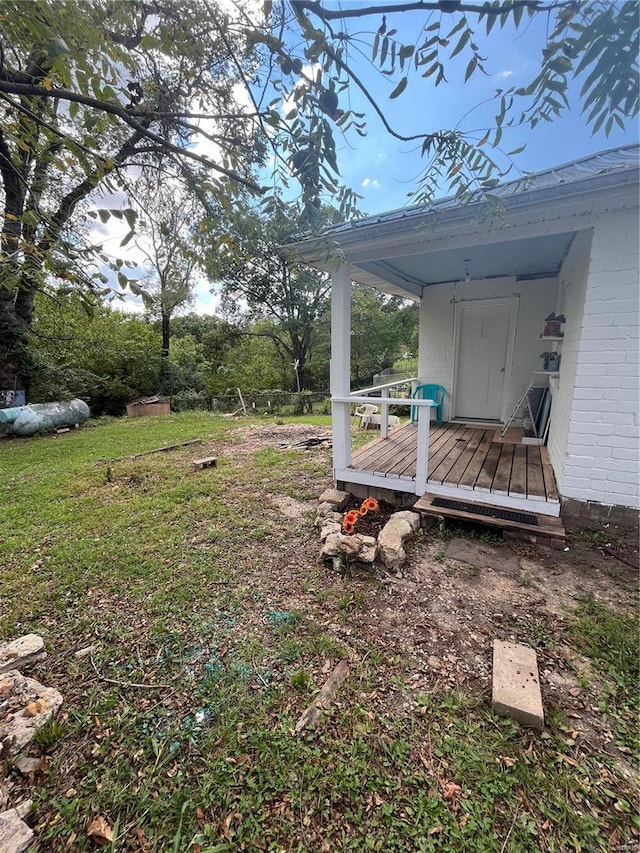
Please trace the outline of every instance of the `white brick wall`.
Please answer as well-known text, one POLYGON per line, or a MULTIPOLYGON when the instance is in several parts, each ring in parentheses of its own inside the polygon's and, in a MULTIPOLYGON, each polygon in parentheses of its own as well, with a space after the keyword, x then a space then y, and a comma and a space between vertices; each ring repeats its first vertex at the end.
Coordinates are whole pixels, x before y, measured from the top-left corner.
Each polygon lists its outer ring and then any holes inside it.
POLYGON ((560 308, 567 316, 559 389, 554 395, 549 449, 561 494, 565 497, 611 505, 640 508, 640 428, 638 410, 640 379, 638 342, 639 308, 638 236, 640 223, 637 209, 602 216, 596 221, 589 253, 587 232, 578 233, 560 274, 560 308))

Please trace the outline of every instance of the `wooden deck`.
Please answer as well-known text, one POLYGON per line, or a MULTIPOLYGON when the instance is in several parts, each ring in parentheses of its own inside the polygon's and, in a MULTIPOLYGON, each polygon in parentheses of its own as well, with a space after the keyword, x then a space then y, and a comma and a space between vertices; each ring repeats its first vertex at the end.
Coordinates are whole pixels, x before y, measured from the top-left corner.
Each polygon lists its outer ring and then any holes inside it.
MULTIPOLYGON (((500 431, 493 428, 468 427, 463 424, 446 424, 431 427, 429 443, 428 488, 446 487, 447 494, 453 488, 467 491, 467 499, 478 499, 491 500, 491 496, 559 505, 559 499, 555 479, 545 447, 499 441, 500 431)), ((367 471, 377 475, 411 480, 415 479, 417 455, 417 427, 409 423, 390 432, 388 439, 378 438, 353 454, 351 467, 361 471, 367 471)))

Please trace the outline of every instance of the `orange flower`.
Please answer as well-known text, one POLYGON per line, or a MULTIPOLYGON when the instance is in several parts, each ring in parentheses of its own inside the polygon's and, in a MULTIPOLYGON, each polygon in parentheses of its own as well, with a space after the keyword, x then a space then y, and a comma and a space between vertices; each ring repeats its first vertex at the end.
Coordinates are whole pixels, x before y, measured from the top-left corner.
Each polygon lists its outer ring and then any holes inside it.
POLYGON ((353 522, 345 520, 343 523, 343 531, 344 533, 349 535, 353 533, 355 528, 355 524, 353 522))
POLYGON ((360 509, 360 514, 364 514, 368 511, 377 511, 379 508, 378 502, 372 497, 367 497, 363 502, 360 509))
POLYGON ((359 515, 358 510, 350 510, 345 514, 343 523, 347 523, 347 522, 355 524, 357 520, 359 515))

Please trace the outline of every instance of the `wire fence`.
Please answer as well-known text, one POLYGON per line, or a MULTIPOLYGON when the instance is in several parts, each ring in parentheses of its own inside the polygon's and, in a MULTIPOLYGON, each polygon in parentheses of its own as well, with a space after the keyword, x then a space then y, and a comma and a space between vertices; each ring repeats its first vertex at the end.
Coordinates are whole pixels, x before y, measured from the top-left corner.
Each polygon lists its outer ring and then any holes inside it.
POLYGON ((246 390, 240 389, 233 393, 212 395, 202 391, 186 391, 173 395, 171 399, 172 409, 176 411, 199 410, 223 413, 244 412, 258 415, 273 414, 330 414, 329 391, 313 392, 287 392, 279 390, 246 390))

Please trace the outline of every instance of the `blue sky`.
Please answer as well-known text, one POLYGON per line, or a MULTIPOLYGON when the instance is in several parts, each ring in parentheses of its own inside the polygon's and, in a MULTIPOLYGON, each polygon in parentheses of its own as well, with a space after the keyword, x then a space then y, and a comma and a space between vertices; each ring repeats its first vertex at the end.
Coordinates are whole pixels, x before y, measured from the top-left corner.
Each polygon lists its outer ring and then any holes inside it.
MULTIPOLYGON (((459 125, 478 141, 493 122, 498 107, 493 97, 497 89, 522 86, 530 82, 539 67, 540 52, 545 40, 546 17, 539 15, 517 32, 509 26, 502 30, 496 24, 489 37, 484 36, 484 24, 476 29, 476 37, 489 77, 478 73, 465 84, 464 75, 469 56, 465 51, 444 66, 448 82, 434 88, 433 77, 424 80, 414 70, 406 90, 398 99, 390 100, 389 95, 395 84, 371 67, 364 41, 371 43, 371 33, 380 25, 381 18, 350 22, 344 28, 352 33, 363 32, 363 41, 354 40, 350 49, 350 60, 394 128, 405 134, 451 129, 459 125), (360 46, 365 55, 357 55, 360 46)), ((420 144, 397 141, 389 135, 353 84, 347 93, 340 94, 341 106, 368 114, 367 135, 363 138, 352 132, 345 138, 336 127, 336 142, 342 181, 364 197, 358 205, 365 214, 380 213, 410 204, 407 194, 416 188, 417 181, 426 164, 420 155, 420 144)), ((608 138, 602 132, 593 137, 581 116, 576 87, 570 94, 571 109, 560 120, 535 127, 505 128, 501 148, 506 152, 526 145, 525 150, 514 158, 519 171, 539 171, 606 149, 638 141, 638 121, 631 121, 625 133, 616 127, 608 138)), ((408 44, 418 39, 426 18, 422 13, 387 14, 387 30, 397 28, 399 40, 408 44)), ((209 292, 209 285, 203 281, 197 288, 196 310, 200 313, 213 313, 218 298, 209 292)), ((444 15, 441 34, 445 36, 457 18, 444 15)), ((456 44, 455 35, 448 49, 443 51, 443 62, 456 44)), ((138 303, 138 299, 127 293, 126 306, 138 303)), ((326 6, 339 7, 338 3, 326 0, 326 6)), ((512 170, 507 179, 516 178, 519 173, 512 170)), ((351 7, 358 0, 349 0, 351 7)))
MULTIPOLYGON (((484 34, 484 24, 475 31, 489 77, 477 73, 465 84, 464 75, 469 56, 464 52, 444 66, 448 82, 434 88, 433 77, 424 80, 414 71, 406 91, 395 100, 388 100, 393 87, 388 79, 370 69, 363 55, 358 62, 358 70, 393 126, 405 134, 453 128, 470 111, 460 126, 479 140, 497 112, 497 102, 481 105, 499 89, 521 86, 531 81, 537 70, 547 24, 546 18, 540 15, 516 32, 509 26, 502 30, 496 25, 488 38, 484 34)), ((420 155, 419 145, 395 140, 385 131, 377 117, 369 116, 367 137, 350 136, 348 140, 337 138, 339 162, 343 181, 365 197, 360 204, 363 211, 371 214, 393 209, 410 203, 407 197, 425 165, 420 155)), ((574 86, 569 96, 572 108, 552 124, 540 124, 533 130, 527 127, 505 128, 501 149, 510 151, 526 144, 526 150, 514 158, 520 171, 538 171, 606 149, 638 141, 638 121, 631 121, 625 133, 616 127, 608 138, 601 132, 594 137, 581 116, 578 95, 580 86, 574 86)), ((425 18, 423 13, 387 14, 387 29, 397 28, 399 39, 406 43, 417 39, 425 18)), ((350 21, 349 29, 373 30, 380 21, 368 20, 356 25, 350 21)), ((361 111, 366 102, 350 87, 351 107, 361 111)), ((448 56, 456 43, 455 35, 443 56, 448 56)), ((443 22, 441 33, 447 33, 443 22)), ((513 171, 508 178, 518 177, 513 171)))

